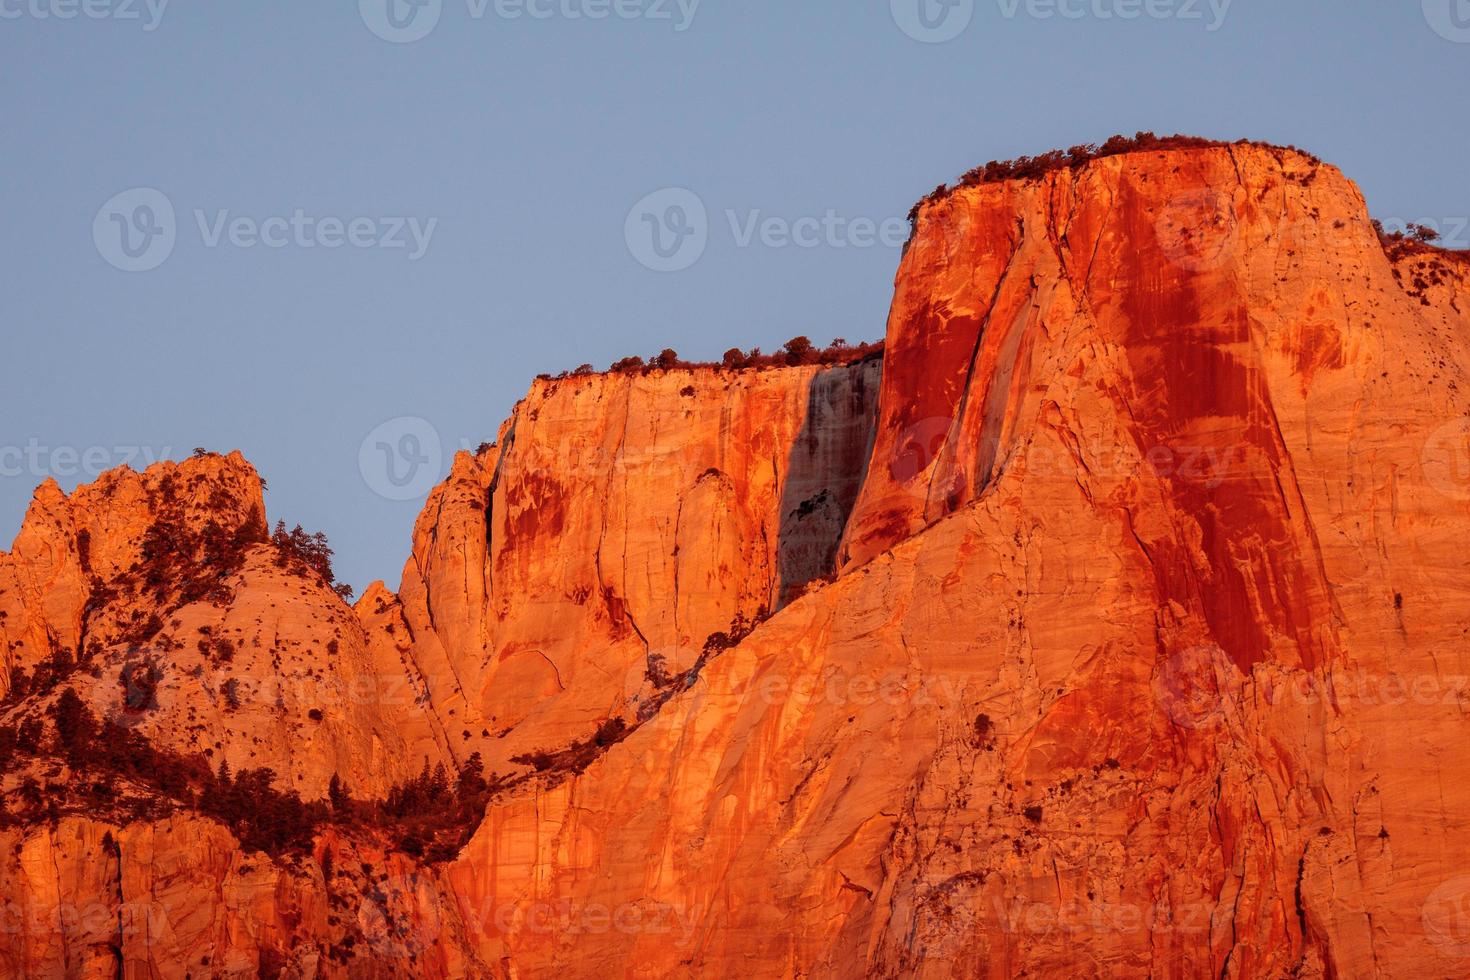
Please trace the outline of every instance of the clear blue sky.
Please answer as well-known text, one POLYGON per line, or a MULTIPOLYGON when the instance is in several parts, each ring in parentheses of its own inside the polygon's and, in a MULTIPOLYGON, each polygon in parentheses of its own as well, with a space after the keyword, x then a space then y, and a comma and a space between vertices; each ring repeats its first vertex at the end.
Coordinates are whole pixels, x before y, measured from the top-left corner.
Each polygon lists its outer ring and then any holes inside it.
MULTIPOLYGON (((401 31, 419 32, 437 11, 434 28, 415 43, 394 43, 380 0, 170 3, 157 21, 144 0, 76 0, 0 0, 4 225, 0 240, 4 381, 0 391, 0 542, 15 534, 33 488, 50 471, 69 489, 89 447, 116 463, 134 446, 181 456, 195 446, 242 450, 270 480, 269 515, 329 533, 342 576, 360 589, 374 577, 396 585, 421 499, 388 500, 362 475, 358 451, 373 428, 400 415, 428 419, 447 450, 489 439, 534 375, 672 346, 688 357, 715 358, 730 345, 775 347, 794 334, 867 340, 881 336, 899 250, 852 230, 817 234, 815 248, 739 242, 751 218, 901 218, 915 199, 974 164, 1142 129, 1298 143, 1357 178, 1378 215, 1444 220, 1470 214, 1465 172, 1470 140, 1461 103, 1470 77, 1470 1, 1342 0, 1235 0, 1216 24, 1220 0, 1149 0, 1169 17, 1122 19, 1130 0, 1062 0, 1072 18, 1037 0, 960 0, 969 26, 947 43, 920 43, 900 29, 945 31, 961 22, 882 0, 702 0, 690 19, 675 0, 499 0, 446 0, 439 10, 399 8, 401 31), (687 187, 708 210, 708 247, 688 269, 658 273, 640 263, 625 234, 635 202, 666 187, 687 187), (119 220, 154 230, 163 216, 125 204, 98 215, 112 196, 136 187, 161 190, 176 213, 174 250, 151 272, 120 272, 98 246, 119 220), (432 231, 421 257, 405 224, 404 248, 328 246, 358 217, 357 238, 378 243, 399 217, 432 231), (284 247, 246 246, 254 227, 284 247), (298 208, 308 230, 287 229, 298 208)), ((424 441, 403 443, 401 425, 381 442, 428 457, 424 441)))

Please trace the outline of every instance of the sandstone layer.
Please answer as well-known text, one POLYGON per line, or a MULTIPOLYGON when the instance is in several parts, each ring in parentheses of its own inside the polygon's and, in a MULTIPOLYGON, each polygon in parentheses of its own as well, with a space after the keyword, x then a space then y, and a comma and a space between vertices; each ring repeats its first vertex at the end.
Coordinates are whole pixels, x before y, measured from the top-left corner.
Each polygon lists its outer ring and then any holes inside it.
POLYGON ((709 636, 764 619, 833 571, 837 546, 860 485, 873 436, 881 362, 734 373, 705 371, 583 377, 538 382, 501 430, 497 445, 457 459, 448 481, 433 492, 415 530, 413 550, 397 597, 375 584, 357 607, 377 642, 408 635, 416 671, 429 680, 428 709, 459 759, 478 751, 491 767, 507 768, 514 756, 590 735, 607 717, 635 713, 651 696, 649 675, 675 675, 694 666, 709 636))
POLYGON ((318 800, 334 773, 375 799, 428 762, 463 773, 476 752, 490 778, 490 800, 457 853, 432 860, 394 851, 373 828, 326 821, 307 847, 273 856, 246 850, 226 826, 184 808, 129 822, 70 809, 2 832, 0 972, 15 976, 830 977, 1462 977, 1470 974, 1470 789, 1459 758, 1470 709, 1470 398, 1470 263, 1426 246, 1385 248, 1358 189, 1335 169, 1292 151, 1242 145, 1129 153, 1022 179, 964 187, 925 202, 900 268, 882 359, 834 368, 660 371, 541 381, 481 453, 461 455, 422 513, 398 593, 375 583, 353 609, 253 539, 205 595, 185 562, 150 583, 144 546, 159 521, 195 534, 250 525, 260 483, 237 456, 114 475, 69 496, 44 486, 0 574, 6 665, 28 669, 69 650, 86 666, 51 691, 7 700, 5 723, 43 714, 68 685, 105 714, 141 629, 164 666, 156 704, 123 719, 170 747, 196 740, 236 768, 268 760, 282 783, 318 800), (220 705, 218 652, 198 636, 235 638, 228 669, 372 690, 301 718, 291 700, 220 705))

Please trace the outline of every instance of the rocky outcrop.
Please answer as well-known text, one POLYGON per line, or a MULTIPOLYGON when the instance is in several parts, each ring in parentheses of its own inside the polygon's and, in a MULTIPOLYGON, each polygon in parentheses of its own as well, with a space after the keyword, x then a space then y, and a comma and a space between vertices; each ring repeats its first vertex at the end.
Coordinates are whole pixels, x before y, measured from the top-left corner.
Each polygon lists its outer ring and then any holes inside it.
POLYGON ((224 761, 232 770, 272 767, 287 787, 320 799, 335 774, 365 794, 380 796, 425 763, 447 758, 443 748, 416 744, 411 753, 403 735, 423 713, 412 679, 398 664, 375 663, 361 622, 321 578, 289 563, 267 542, 261 481, 250 464, 237 453, 155 464, 142 474, 118 469, 67 496, 51 481, 39 489, 13 549, 0 560, 0 625, 6 649, 5 691, 17 675, 37 689, 5 713, 11 725, 43 715, 63 689, 75 690, 97 715, 176 752, 202 753, 212 766, 224 761))
MULTIPOLYGON (((1426 246, 1383 247, 1358 190, 1334 169, 1293 151, 1242 145, 1135 152, 936 196, 921 207, 901 269, 882 362, 753 372, 677 371, 540 381, 489 448, 459 458, 421 517, 399 593, 375 585, 357 605, 359 669, 403 678, 417 711, 388 718, 403 756, 461 763, 478 751, 495 778, 490 806, 457 857, 429 865, 389 851, 374 828, 330 825, 295 859, 240 853, 224 828, 185 813, 117 828, 79 815, 7 831, 0 885, 42 928, 6 934, 3 963, 39 975, 222 975, 259 969, 288 976, 1464 976, 1469 955, 1470 793, 1456 762, 1470 710, 1465 535, 1470 526, 1470 263, 1426 246), (140 942, 111 931, 116 912, 144 895, 163 896, 172 932, 140 942), (56 925, 46 909, 82 902, 103 907, 108 924, 83 936, 56 925)), ((27 650, 65 641, 78 585, 64 545, 19 542, 6 565, 7 639, 27 650)), ((230 606, 256 602, 274 566, 251 553, 230 606)), ((331 744, 350 745, 375 719, 345 719, 331 744)), ((33 513, 62 507, 45 487, 33 513)))
MULTIPOLYGON (((13 668, 29 669, 59 651, 74 655, 85 651, 86 641, 111 642, 159 611, 157 595, 112 609, 101 635, 86 636, 89 625, 95 632, 99 601, 89 610, 96 588, 115 581, 143 565, 149 532, 167 512, 171 527, 183 535, 199 535, 209 523, 233 533, 254 515, 263 521, 262 489, 259 477, 237 452, 229 456, 189 460, 182 464, 158 463, 142 475, 123 467, 66 496, 52 479, 39 487, 10 553, 0 553, 0 636, 4 645, 5 676, 0 679, 0 689, 8 691, 13 668)), ((168 579, 180 578, 183 568, 169 570, 168 579)))
POLYGON ((497 445, 456 459, 451 476, 431 496, 417 526, 398 599, 375 587, 358 607, 381 649, 394 637, 411 637, 404 652, 425 682, 428 707, 458 758, 478 751, 493 770, 521 769, 511 759, 534 751, 563 748, 613 717, 632 716, 657 693, 658 683, 693 668, 710 636, 762 620, 832 574, 838 543, 861 482, 870 448, 882 362, 871 360, 851 365, 738 372, 678 370, 647 375, 603 375, 538 382, 502 429, 497 445))
POLYGON ((478 899, 634 908, 651 901, 681 910, 695 925, 678 951, 647 935, 493 937, 515 960, 590 974, 653 958, 667 972, 923 975, 1458 975, 1466 859, 1455 846, 1470 800, 1439 768, 1465 729, 1463 558, 1453 553, 1468 519, 1462 472, 1466 320, 1464 267, 1448 256, 1386 257, 1358 191, 1335 171, 1285 151, 1226 149, 1124 156, 1030 182, 968 188, 921 210, 890 323, 876 449, 843 545, 847 576, 784 613, 704 671, 697 686, 575 782, 494 812, 450 875, 478 899))
POLYGON ((0 855, 0 873, 6 885, 3 910, 6 942, 0 948, 0 974, 9 977, 259 977, 305 978, 339 974, 375 978, 483 975, 484 965, 465 958, 466 938, 433 930, 443 945, 427 946, 417 937, 430 929, 421 918, 429 880, 412 860, 366 841, 328 831, 301 860, 282 862, 243 852, 231 834, 215 822, 182 813, 170 819, 111 828, 83 818, 70 818, 22 837, 10 834, 0 855))

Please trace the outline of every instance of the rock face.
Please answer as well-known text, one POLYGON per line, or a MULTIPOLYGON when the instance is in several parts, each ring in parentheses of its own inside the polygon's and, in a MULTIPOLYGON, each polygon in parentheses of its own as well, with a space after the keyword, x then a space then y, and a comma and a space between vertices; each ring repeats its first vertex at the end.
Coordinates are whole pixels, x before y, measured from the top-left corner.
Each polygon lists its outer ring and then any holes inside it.
MULTIPOLYGON (((367 635, 358 619, 320 579, 281 566, 266 540, 261 480, 239 453, 154 465, 144 473, 116 470, 67 497, 52 482, 40 487, 11 553, 0 557, 0 638, 5 639, 5 691, 17 671, 45 674, 53 660, 82 667, 70 684, 99 716, 141 733, 158 746, 204 755, 235 770, 271 766, 289 787, 320 798, 334 773, 362 790, 379 795, 422 764, 400 734, 421 711, 405 671, 377 669, 369 655, 367 635)), ((33 696, 25 714, 53 701, 58 688, 33 696)), ((430 748, 433 762, 446 757, 430 748)))
POLYGON ((370 627, 414 638, 409 652, 427 683, 429 707, 458 759, 478 750, 492 770, 529 751, 562 747, 651 697, 650 680, 693 668, 709 636, 762 620, 831 572, 847 514, 857 496, 872 438, 882 362, 873 360, 849 366, 732 373, 678 371, 648 376, 598 376, 539 382, 502 430, 498 444, 475 459, 461 453, 447 482, 434 491, 418 524, 398 599, 376 588, 358 605, 370 627))
MULTIPOLYGON (((1240 146, 1130 153, 1019 180, 964 187, 923 205, 902 264, 881 362, 740 372, 705 369, 539 381, 490 448, 462 457, 423 511, 398 594, 375 584, 349 614, 328 588, 248 546, 225 595, 175 605, 195 580, 181 573, 164 583, 165 637, 249 630, 274 601, 284 626, 262 643, 259 668, 390 679, 411 693, 400 706, 378 697, 323 718, 308 749, 289 712, 213 713, 192 653, 167 644, 165 676, 180 679, 144 720, 151 737, 175 745, 181 710, 232 764, 252 748, 311 799, 337 771, 375 797, 428 760, 462 770, 478 752, 495 787, 483 817, 456 856, 431 863, 388 850, 370 828, 324 824, 309 850, 277 857, 243 851, 227 828, 184 810, 124 824, 70 811, 3 832, 0 881, 13 927, 0 931, 0 972, 24 976, 987 976, 1462 977, 1470 973, 1470 790, 1456 752, 1470 729, 1470 553, 1470 263, 1427 246, 1383 246, 1357 189, 1336 170, 1292 151, 1240 146)), ((118 585, 100 605, 97 584, 127 578, 156 507, 143 506, 164 470, 62 494, 44 486, 11 555, 0 557, 0 617, 10 663, 30 667, 102 630, 95 663, 118 664, 121 638, 161 602, 118 585)), ((192 503, 225 488, 208 512, 226 530, 248 524, 259 486, 241 460, 209 458, 179 468, 199 489, 173 521, 200 528, 192 503)), ((9 699, 9 724, 56 694, 9 699)))

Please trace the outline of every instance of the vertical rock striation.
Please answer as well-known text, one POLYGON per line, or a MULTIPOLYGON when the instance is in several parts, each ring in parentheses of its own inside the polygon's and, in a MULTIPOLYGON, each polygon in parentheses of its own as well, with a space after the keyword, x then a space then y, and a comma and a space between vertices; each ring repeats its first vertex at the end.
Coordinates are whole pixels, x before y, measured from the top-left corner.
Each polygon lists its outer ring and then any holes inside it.
MULTIPOLYGON (((426 504, 398 593, 373 585, 350 616, 249 548, 225 598, 170 606, 164 635, 254 620, 252 610, 288 607, 271 650, 329 633, 344 640, 308 665, 325 676, 392 678, 409 692, 407 709, 377 704, 331 715, 312 749, 376 794, 427 760, 461 768, 478 752, 495 787, 485 815, 455 858, 431 863, 391 851, 371 826, 324 825, 309 853, 276 859, 242 850, 228 829, 186 811, 124 825, 77 813, 2 831, 0 885, 24 926, 0 933, 0 966, 17 975, 543 976, 1464 977, 1470 957, 1470 783, 1458 777, 1470 703, 1466 532, 1470 530, 1470 262, 1412 243, 1384 249, 1357 188, 1334 169, 1290 150, 1238 145, 1137 152, 934 196, 917 211, 880 360, 833 368, 671 371, 539 381, 490 447, 462 456, 426 504), (115 926, 142 905, 163 916, 149 932, 115 926), (66 926, 58 911, 101 909, 89 926, 66 926)), ((56 648, 85 650, 90 630, 127 631, 148 605, 123 589, 97 614, 92 581, 126 575, 151 508, 46 486, 0 571, 7 664, 37 665, 56 648)), ((196 689, 178 682, 173 694, 231 760, 249 737, 309 796, 322 794, 326 765, 308 763, 276 715, 208 715, 196 689)), ((259 493, 240 461, 184 463, 229 492, 219 511, 245 521, 259 493)), ((118 500, 146 499, 152 472, 104 479, 118 500)), ((7 721, 39 708, 34 696, 8 705, 7 721)))

